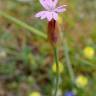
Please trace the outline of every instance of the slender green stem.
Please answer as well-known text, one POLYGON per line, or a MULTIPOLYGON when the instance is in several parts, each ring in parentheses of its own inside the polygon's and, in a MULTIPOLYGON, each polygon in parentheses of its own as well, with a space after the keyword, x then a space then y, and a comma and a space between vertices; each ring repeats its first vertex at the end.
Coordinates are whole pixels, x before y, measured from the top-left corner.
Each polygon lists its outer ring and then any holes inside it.
POLYGON ((65 41, 63 45, 64 49, 64 53, 66 58, 66 62, 69 73, 72 83, 74 83, 74 79, 75 79, 74 73, 70 59, 69 55, 69 51, 66 41, 65 41))
POLYGON ((56 64, 56 69, 57 73, 56 74, 56 84, 54 96, 57 96, 57 92, 59 87, 59 70, 58 57, 58 51, 56 47, 54 47, 54 57, 56 64))
POLYGON ((72 84, 74 84, 75 76, 72 66, 70 59, 69 53, 69 49, 67 43, 67 41, 65 40, 63 40, 63 33, 61 33, 61 37, 62 41, 64 54, 66 59, 66 63, 70 77, 72 84))
POLYGON ((37 35, 45 39, 47 38, 46 34, 43 33, 29 25, 19 20, 12 16, 8 15, 8 14, 1 11, 0 12, 0 16, 4 16, 3 17, 8 19, 18 25, 24 28, 37 35))

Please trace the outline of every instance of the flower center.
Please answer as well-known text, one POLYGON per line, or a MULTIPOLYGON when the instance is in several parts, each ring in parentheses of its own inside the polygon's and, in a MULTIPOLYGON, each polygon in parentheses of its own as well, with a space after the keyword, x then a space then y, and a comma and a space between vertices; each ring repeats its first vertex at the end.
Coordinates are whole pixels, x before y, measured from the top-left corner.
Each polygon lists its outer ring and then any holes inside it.
POLYGON ((50 6, 48 11, 52 11, 50 12, 54 11, 54 10, 53 6, 50 6))

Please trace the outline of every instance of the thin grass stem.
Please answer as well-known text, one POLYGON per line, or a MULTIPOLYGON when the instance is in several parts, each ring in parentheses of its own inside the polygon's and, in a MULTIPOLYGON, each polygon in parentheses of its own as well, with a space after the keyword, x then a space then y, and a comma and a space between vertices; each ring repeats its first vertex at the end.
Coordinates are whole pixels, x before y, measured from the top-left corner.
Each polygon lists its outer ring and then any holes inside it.
POLYGON ((43 32, 42 32, 38 30, 27 24, 19 20, 12 16, 11 16, 4 12, 0 11, 0 16, 1 16, 9 20, 22 27, 28 30, 34 34, 41 37, 45 39, 47 39, 46 33, 45 35, 43 32))
POLYGON ((56 72, 57 70, 56 75, 56 85, 55 89, 54 96, 57 96, 57 92, 59 87, 59 70, 58 57, 58 50, 55 46, 54 48, 54 58, 56 65, 56 72))

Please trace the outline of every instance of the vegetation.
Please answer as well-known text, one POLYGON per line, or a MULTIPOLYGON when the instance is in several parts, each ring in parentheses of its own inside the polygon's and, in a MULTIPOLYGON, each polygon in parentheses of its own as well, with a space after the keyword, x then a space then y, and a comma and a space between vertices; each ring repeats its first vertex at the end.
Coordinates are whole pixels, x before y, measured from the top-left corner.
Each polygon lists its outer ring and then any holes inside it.
MULTIPOLYGON (((42 9, 42 7, 39 2, 39 0, 0 0, 0 96, 50 96, 54 93, 56 84, 56 64, 54 60, 54 52, 50 43, 47 38, 47 22, 46 20, 42 21, 36 18, 35 19, 35 14, 42 9)), ((66 12, 59 15, 58 21, 59 25, 62 35, 63 39, 60 38, 58 45, 58 52, 59 70, 58 75, 59 73, 59 87, 57 90, 57 96, 96 96, 96 40, 96 11, 95 13, 96 7, 96 0, 85 0, 87 1, 81 0, 59 0, 59 4, 65 4, 69 6, 67 6, 67 10, 66 12), (70 69, 70 65, 72 66, 72 70, 70 69), (70 64, 69 69, 68 68, 68 64, 70 64)))

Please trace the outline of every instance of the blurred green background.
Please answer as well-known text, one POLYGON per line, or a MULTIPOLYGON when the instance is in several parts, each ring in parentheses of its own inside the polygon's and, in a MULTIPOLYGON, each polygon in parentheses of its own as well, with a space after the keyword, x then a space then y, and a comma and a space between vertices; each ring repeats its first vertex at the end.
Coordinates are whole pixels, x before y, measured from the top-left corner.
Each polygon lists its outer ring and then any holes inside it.
MULTIPOLYGON (((9 15, 31 26, 35 29, 41 32, 41 34, 47 34, 47 24, 46 20, 42 21, 38 19, 34 16, 37 12, 43 9, 39 2, 39 0, 0 0, 0 96, 29 96, 34 91, 38 91, 42 94, 44 94, 40 96, 49 96, 51 95, 47 95, 55 89, 51 89, 55 74, 52 70, 52 64, 54 64, 54 58, 52 49, 48 41, 40 36, 35 34, 29 30, 26 29, 29 29, 14 22, 9 18, 8 17, 9 15)), ((96 54, 95 56, 96 50, 96 0, 59 0, 59 4, 67 4, 67 11, 64 13, 60 14, 60 19, 58 19, 58 22, 60 22, 60 27, 62 32, 66 34, 65 39, 67 40, 67 44, 69 48, 69 52, 71 63, 73 67, 76 76, 81 75, 85 75, 88 79, 88 85, 82 89, 82 92, 77 92, 79 91, 75 88, 72 89, 75 90, 77 94, 76 96, 96 96, 96 54), (90 49, 87 53, 83 50, 87 47, 90 47, 93 51, 94 55, 90 56, 90 49)), ((66 67, 64 70, 63 74, 61 74, 61 78, 62 78, 60 86, 60 90, 62 90, 62 95, 57 95, 59 96, 63 96, 64 92, 71 89, 70 80, 66 67)), ((59 49, 59 59, 61 63, 66 65, 66 64, 62 46, 60 46, 59 49)))

